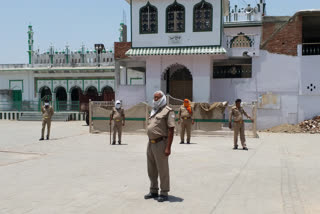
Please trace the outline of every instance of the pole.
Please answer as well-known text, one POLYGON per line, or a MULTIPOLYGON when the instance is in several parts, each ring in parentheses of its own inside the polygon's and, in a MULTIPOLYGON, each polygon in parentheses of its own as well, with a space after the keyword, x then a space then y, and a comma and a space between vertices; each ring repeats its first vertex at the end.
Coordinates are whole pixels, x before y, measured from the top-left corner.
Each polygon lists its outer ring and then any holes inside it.
POLYGON ((89 133, 92 133, 92 102, 90 98, 89 101, 89 133))
POLYGON ((252 110, 253 116, 253 121, 254 119, 253 124, 253 132, 254 138, 258 138, 257 131, 257 102, 254 102, 253 111, 252 110))
POLYGON ((110 129, 109 127, 110 133, 109 137, 110 135, 109 139, 110 139, 109 141, 111 146, 111 119, 110 120, 110 124, 109 122, 110 129))

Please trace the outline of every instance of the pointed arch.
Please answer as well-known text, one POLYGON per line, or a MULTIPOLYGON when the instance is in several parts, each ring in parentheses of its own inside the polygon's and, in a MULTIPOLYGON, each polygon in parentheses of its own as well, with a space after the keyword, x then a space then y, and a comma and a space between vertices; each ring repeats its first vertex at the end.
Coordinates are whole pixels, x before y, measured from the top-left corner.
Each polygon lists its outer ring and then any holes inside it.
POLYGON ((213 8, 212 4, 205 1, 206 0, 200 0, 202 1, 198 3, 194 6, 193 13, 193 31, 195 32, 199 32, 212 31, 213 25, 213 8))
POLYGON ((181 4, 180 4, 175 0, 173 4, 169 5, 166 10, 166 32, 169 33, 180 33, 185 32, 185 7, 181 4))
POLYGON ((192 100, 193 96, 193 79, 191 71, 185 66, 177 63, 173 64, 166 68, 166 69, 163 73, 163 77, 162 81, 164 82, 165 88, 162 89, 166 92, 166 93, 171 95, 171 96, 182 100, 186 98, 192 100))
POLYGON ((140 18, 139 22, 140 24, 140 34, 154 34, 158 33, 158 11, 156 7, 150 4, 149 0, 146 5, 144 7, 140 8, 139 16, 140 18))

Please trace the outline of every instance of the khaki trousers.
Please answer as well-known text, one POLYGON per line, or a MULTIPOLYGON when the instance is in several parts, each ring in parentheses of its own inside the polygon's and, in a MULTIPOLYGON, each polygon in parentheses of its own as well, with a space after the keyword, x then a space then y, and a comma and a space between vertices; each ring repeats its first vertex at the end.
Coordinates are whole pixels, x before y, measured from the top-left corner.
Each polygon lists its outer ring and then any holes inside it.
POLYGON ((185 130, 187 133, 187 142, 190 142, 191 137, 191 133, 192 121, 191 119, 183 119, 181 122, 181 126, 180 135, 181 141, 184 142, 185 130))
POLYGON ((169 169, 168 156, 165 155, 165 149, 167 145, 167 140, 166 140, 155 143, 148 143, 147 152, 147 159, 148 175, 151 183, 150 186, 150 192, 153 193, 158 193, 159 188, 158 183, 158 175, 160 178, 160 190, 161 188, 160 194, 163 195, 167 196, 169 191, 170 191, 170 182, 169 169))
POLYGON ((242 147, 246 147, 245 130, 244 122, 240 123, 235 123, 237 122, 233 123, 234 133, 234 146, 235 146, 239 145, 237 144, 238 138, 239 132, 240 134, 240 138, 242 146, 242 147))
POLYGON ((51 119, 44 119, 43 118, 42 123, 41 138, 44 138, 45 128, 46 124, 47 126, 47 137, 51 136, 50 135, 51 121, 51 119))
POLYGON ((118 131, 118 141, 121 142, 122 132, 122 121, 114 121, 113 128, 113 140, 115 143, 116 139, 116 134, 118 131))

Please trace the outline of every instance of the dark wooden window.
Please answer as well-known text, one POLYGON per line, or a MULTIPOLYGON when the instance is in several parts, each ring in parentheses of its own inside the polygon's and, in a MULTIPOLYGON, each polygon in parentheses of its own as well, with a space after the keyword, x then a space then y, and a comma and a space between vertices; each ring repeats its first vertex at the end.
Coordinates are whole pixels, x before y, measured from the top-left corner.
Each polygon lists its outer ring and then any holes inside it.
POLYGON ((151 5, 149 2, 148 2, 146 6, 142 7, 140 10, 140 34, 153 34, 158 33, 158 12, 156 7, 151 5))
POLYGON ((180 4, 175 1, 175 2, 167 7, 166 14, 166 32, 169 33, 174 33, 185 32, 185 10, 184 6, 180 4))
POLYGON ((204 0, 202 0, 202 1, 194 6, 194 10, 193 25, 194 32, 211 31, 212 31, 212 25, 213 13, 213 9, 212 5, 204 0))
POLYGON ((251 78, 252 76, 252 61, 251 57, 246 59, 235 59, 216 61, 214 64, 213 73, 213 77, 214 79, 233 78, 251 78))

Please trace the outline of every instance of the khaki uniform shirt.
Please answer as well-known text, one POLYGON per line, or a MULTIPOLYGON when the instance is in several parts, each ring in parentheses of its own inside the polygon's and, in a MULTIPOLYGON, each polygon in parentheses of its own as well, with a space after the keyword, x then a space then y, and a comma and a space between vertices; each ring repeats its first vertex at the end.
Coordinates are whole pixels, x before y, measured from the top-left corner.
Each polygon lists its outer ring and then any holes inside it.
POLYGON ((175 113, 170 107, 166 106, 165 107, 161 109, 154 115, 148 119, 147 136, 148 134, 149 139, 154 140, 161 137, 167 137, 168 135, 168 129, 174 127, 175 127, 175 113))
POLYGON ((186 117, 193 119, 193 108, 191 107, 192 114, 190 114, 186 107, 183 106, 185 105, 182 105, 179 110, 179 119, 182 118, 182 119, 186 117))
POLYGON ((123 120, 125 116, 124 111, 125 110, 121 108, 117 110, 115 107, 114 107, 112 111, 112 119, 118 122, 123 120))
POLYGON ((233 117, 235 122, 239 122, 243 121, 243 114, 248 118, 249 118, 248 114, 245 111, 241 106, 239 109, 235 106, 234 105, 231 109, 229 116, 229 122, 232 122, 232 117, 233 117))
POLYGON ((47 108, 46 108, 43 106, 41 110, 42 114, 42 118, 45 119, 51 119, 52 115, 53 117, 54 112, 53 108, 50 106, 47 108))

